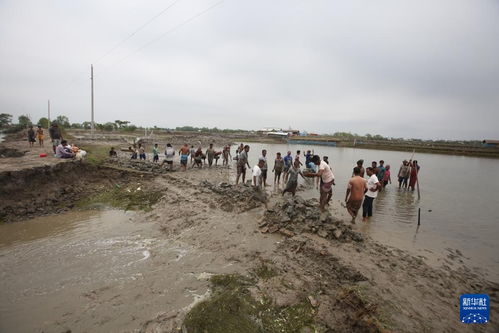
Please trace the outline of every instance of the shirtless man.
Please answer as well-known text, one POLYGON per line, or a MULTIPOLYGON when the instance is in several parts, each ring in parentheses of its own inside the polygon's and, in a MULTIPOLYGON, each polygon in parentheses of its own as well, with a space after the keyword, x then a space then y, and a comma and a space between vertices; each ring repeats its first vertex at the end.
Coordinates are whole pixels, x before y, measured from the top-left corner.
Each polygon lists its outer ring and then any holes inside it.
POLYGON ((190 151, 187 143, 186 142, 180 150, 179 150, 181 169, 182 167, 184 171, 186 171, 188 159, 190 154, 190 151))
POLYGON ((239 157, 237 163, 237 170, 236 185, 238 185, 239 181, 239 179, 242 175, 242 182, 244 185, 245 181, 246 171, 246 166, 248 166, 248 168, 251 168, 248 162, 248 153, 250 149, 249 145, 245 145, 243 150, 244 151, 240 152, 239 157))
POLYGON ((223 157, 223 166, 228 166, 229 164, 229 158, 231 158, 232 157, 230 151, 230 145, 226 145, 224 148, 222 153, 223 157))
MULTIPOLYGON (((357 161, 357 166, 360 170, 360 172, 359 176, 362 178, 364 178, 365 170, 363 166, 363 164, 364 160, 362 159, 361 159, 357 161)), ((352 177, 356 176, 355 175, 354 171, 352 174, 352 177)), ((355 167, 354 168, 355 170, 355 167)))
POLYGON ((358 212, 362 205, 364 194, 367 189, 367 182, 364 178, 360 176, 361 171, 359 167, 355 167, 353 171, 354 175, 349 181, 345 196, 346 208, 348 212, 352 217, 352 222, 354 223, 357 216, 358 212))

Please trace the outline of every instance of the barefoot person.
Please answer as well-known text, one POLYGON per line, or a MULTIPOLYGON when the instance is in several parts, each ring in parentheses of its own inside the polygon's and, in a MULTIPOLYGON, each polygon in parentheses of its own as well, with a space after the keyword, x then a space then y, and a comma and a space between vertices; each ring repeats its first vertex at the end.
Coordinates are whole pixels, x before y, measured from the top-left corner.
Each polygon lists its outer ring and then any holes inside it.
POLYGON ((157 142, 156 145, 155 143, 152 151, 153 155, 153 163, 158 163, 159 161, 159 148, 157 142))
POLYGON ((312 157, 312 161, 318 168, 318 172, 304 174, 304 176, 309 177, 320 177, 320 206, 321 212, 324 212, 326 204, 328 204, 332 196, 332 186, 335 185, 334 176, 330 167, 327 163, 322 160, 319 155, 315 155, 312 157))
POLYGON ((27 131, 29 146, 32 147, 33 147, 35 142, 36 142, 35 135, 36 137, 35 132, 32 125, 30 125, 28 131, 27 131))
POLYGON ((284 173, 284 180, 282 180, 286 183, 288 179, 288 173, 293 163, 293 159, 291 155, 291 151, 288 151, 286 156, 283 159, 284 163, 284 167, 283 171, 284 173))
POLYGON ((365 194, 363 205, 363 221, 366 222, 368 221, 369 217, 371 217, 373 213, 373 202, 376 197, 378 192, 381 185, 377 177, 373 168, 369 166, 366 170, 366 172, 369 177, 367 181, 367 191, 365 194))
POLYGON ((268 167, 266 153, 267 155, 267 150, 265 149, 262 150, 262 155, 259 159, 259 160, 263 160, 264 163, 262 167, 261 166, 263 185, 264 187, 269 186, 266 181, 267 179, 267 175, 268 167))
POLYGON ((406 189, 408 184, 407 184, 410 172, 410 167, 407 160, 403 160, 402 164, 399 169, 398 176, 399 190, 402 186, 406 189))
POLYGON ((292 167, 288 170, 288 180, 286 184, 285 188, 282 193, 283 197, 286 192, 290 192, 294 197, 295 195, 298 184, 298 175, 299 175, 303 178, 305 177, 304 176, 300 169, 300 166, 299 161, 295 160, 292 167))
POLYGON ((187 164, 190 153, 190 151, 187 143, 185 143, 181 148, 179 151, 181 168, 182 168, 185 172, 187 168, 187 164))
POLYGON ((36 130, 37 137, 39 144, 40 147, 44 146, 44 133, 43 129, 41 125, 38 125, 37 128, 37 132, 36 130))
MULTIPOLYGON (((357 163, 356 168, 357 166, 360 170, 360 172, 359 176, 363 178, 364 178, 365 170, 363 166, 363 164, 364 160, 362 159, 358 160, 357 163)), ((354 173, 352 173, 352 177, 354 177, 354 173)))
POLYGON ((57 123, 53 123, 49 130, 49 134, 52 142, 53 151, 55 155, 56 153, 56 147, 60 145, 62 138, 63 140, 62 136, 60 128, 59 128, 57 123))
POLYGON ((239 155, 237 163, 237 170, 236 185, 238 185, 239 181, 239 179, 242 175, 242 182, 244 185, 245 181, 246 171, 246 165, 249 169, 251 167, 250 166, 248 162, 248 153, 250 149, 249 145, 245 145, 243 150, 239 153, 239 155))
POLYGON ((255 188, 262 189, 263 184, 263 180, 262 167, 264 166, 265 162, 263 159, 259 159, 259 160, 258 164, 253 167, 252 173, 253 181, 253 185, 255 188))
POLYGON ((346 208, 348 212, 352 217, 352 222, 354 222, 357 216, 359 210, 362 205, 364 194, 367 189, 367 183, 365 179, 359 176, 361 171, 359 167, 355 167, 353 171, 355 175, 351 178, 350 178, 346 192, 345 200, 346 204, 346 208))
POLYGON ((229 164, 229 159, 232 157, 230 151, 230 145, 226 145, 223 150, 222 152, 223 160, 223 166, 228 166, 229 164))
POLYGON ((175 151, 171 144, 169 143, 167 143, 165 150, 165 159, 162 164, 162 166, 165 162, 167 165, 167 169, 170 171, 172 171, 173 166, 173 162, 175 151))
POLYGON ((274 187, 276 183, 277 181, 277 186, 279 187, 280 182, 281 174, 284 168, 284 161, 281 156, 281 154, 279 151, 276 156, 276 158, 274 162, 274 166, 272 172, 274 172, 275 173, 274 178, 274 187))
POLYGON ((208 165, 211 169, 215 155, 215 151, 211 142, 209 145, 209 147, 206 151, 206 155, 208 160, 208 165))

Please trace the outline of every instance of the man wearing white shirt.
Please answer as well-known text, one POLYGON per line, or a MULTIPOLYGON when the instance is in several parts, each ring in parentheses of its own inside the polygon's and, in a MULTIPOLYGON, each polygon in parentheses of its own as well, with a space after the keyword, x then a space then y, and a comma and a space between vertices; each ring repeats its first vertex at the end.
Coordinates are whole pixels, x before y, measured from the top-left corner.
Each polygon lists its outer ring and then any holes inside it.
POLYGON ((381 185, 372 167, 367 167, 366 172, 369 177, 367 181, 367 189, 364 200, 363 205, 363 222, 367 222, 372 215, 373 203, 374 200, 377 196, 378 192, 381 187, 381 185))
POLYGON ((260 189, 262 186, 262 169, 261 169, 264 165, 265 164, 265 160, 261 159, 260 158, 258 164, 253 167, 252 173, 253 179, 253 183, 254 187, 260 189))

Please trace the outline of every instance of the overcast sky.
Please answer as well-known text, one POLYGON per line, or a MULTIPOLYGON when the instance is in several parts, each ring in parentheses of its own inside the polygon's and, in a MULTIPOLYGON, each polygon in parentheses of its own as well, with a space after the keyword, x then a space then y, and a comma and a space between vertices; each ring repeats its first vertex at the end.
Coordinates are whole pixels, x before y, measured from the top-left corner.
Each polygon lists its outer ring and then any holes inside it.
POLYGON ((311 132, 326 133, 345 131, 400 137, 459 139, 499 139, 499 0, 338 1, 324 0, 225 0, 196 18, 219 0, 118 0, 112 1, 94 0, 78 1, 0 0, 0 111, 15 115, 29 114, 34 121, 46 115, 47 99, 51 100, 53 117, 62 114, 68 116, 71 122, 82 122, 90 119, 90 64, 94 62, 96 122, 127 120, 142 126, 174 127, 183 125, 251 129, 266 127, 295 128, 311 132), (172 4, 171 8, 130 37, 134 32, 172 4))

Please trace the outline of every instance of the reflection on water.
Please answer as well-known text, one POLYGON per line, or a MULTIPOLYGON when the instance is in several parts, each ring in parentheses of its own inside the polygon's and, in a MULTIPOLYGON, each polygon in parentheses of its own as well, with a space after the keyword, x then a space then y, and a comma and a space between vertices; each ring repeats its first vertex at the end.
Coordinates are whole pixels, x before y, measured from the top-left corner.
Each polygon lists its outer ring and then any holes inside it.
MULTIPOLYGON (((473 265, 485 267, 491 272, 491 277, 499 281, 499 245, 496 238, 499 233, 499 199, 496 193, 499 183, 496 173, 499 168, 499 160, 483 158, 430 154, 420 154, 416 152, 415 157, 421 166, 420 175, 421 200, 417 199, 417 194, 405 189, 398 189, 397 174, 402 160, 410 158, 412 153, 318 146, 303 147, 295 145, 250 143, 251 149, 249 155, 250 165, 255 165, 263 147, 267 149, 270 171, 277 152, 286 153, 289 149, 295 156, 296 150, 312 149, 321 156, 328 156, 336 179, 333 200, 344 200, 347 183, 357 160, 364 159, 364 167, 370 166, 372 161, 385 160, 385 165, 390 164, 392 181, 374 202, 374 216, 368 224, 358 221, 356 227, 376 239, 389 244, 413 251, 420 254, 429 250, 438 253, 443 253, 446 248, 458 248, 473 261, 473 265), (421 225, 416 236, 418 208, 421 208, 421 225)), ((303 196, 319 196, 315 190, 308 190, 303 196)), ((269 172, 269 178, 274 176, 269 172)))

